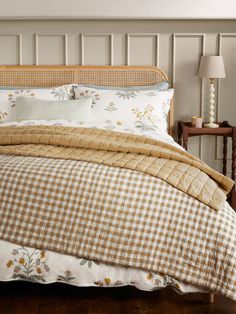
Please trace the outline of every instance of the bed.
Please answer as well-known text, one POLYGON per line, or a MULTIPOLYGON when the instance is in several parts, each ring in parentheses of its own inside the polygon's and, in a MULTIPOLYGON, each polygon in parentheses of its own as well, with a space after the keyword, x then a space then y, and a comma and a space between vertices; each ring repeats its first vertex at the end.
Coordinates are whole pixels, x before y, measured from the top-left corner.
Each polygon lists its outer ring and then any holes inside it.
MULTIPOLYGON (((174 122, 172 97, 169 103, 168 124, 168 133, 162 138, 154 136, 154 132, 143 128, 137 133, 131 128, 126 128, 118 121, 115 129, 110 126, 102 127, 71 121, 8 122, 0 125, 0 277, 0 281, 22 280, 43 283, 61 282, 78 286, 88 286, 109 287, 131 285, 143 290, 151 291, 171 286, 179 293, 197 292, 212 293, 219 293, 236 300, 236 233, 235 228, 236 214, 224 199, 234 184, 179 147, 172 139, 174 122)), ((0 66, 0 92, 13 86, 21 86, 15 96, 27 92, 32 93, 33 88, 48 88, 72 83, 87 88, 78 95, 86 94, 88 86, 130 88, 128 95, 117 92, 120 98, 134 98, 132 87, 150 86, 167 80, 166 74, 156 67, 80 66, 0 66)), ((106 112, 115 111, 114 103, 110 102, 106 112)), ((15 107, 14 91, 7 94, 15 107)), ((139 117, 141 113, 133 110, 139 117)), ((150 98, 154 93, 149 91, 150 98)))

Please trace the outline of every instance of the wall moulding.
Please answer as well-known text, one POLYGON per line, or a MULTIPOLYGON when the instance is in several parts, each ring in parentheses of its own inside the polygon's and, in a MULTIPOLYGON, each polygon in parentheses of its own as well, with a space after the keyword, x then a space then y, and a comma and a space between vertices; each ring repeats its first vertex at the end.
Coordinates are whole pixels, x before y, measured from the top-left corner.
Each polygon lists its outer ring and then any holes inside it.
MULTIPOLYGON (((22 65, 22 34, 6 33, 0 33, 0 40, 2 36, 2 38, 4 38, 11 37, 9 38, 15 37, 16 41, 17 50, 16 55, 16 62, 14 63, 21 65, 22 65)), ((3 47, 1 47, 1 50, 3 50, 3 47)), ((6 50, 6 47, 5 48, 6 50)))
MULTIPOLYGON (((173 33, 172 36, 172 83, 173 87, 175 87, 176 77, 176 47, 177 39, 180 38, 187 38, 191 39, 194 38, 199 38, 201 39, 200 52, 200 56, 205 55, 205 50, 206 34, 204 33, 173 33)), ((200 95, 199 114, 201 117, 203 114, 203 81, 201 78, 201 82, 199 92, 200 95)), ((199 140, 199 144, 198 149, 199 153, 199 158, 203 159, 202 158, 202 140, 200 136, 199 140)), ((200 59, 196 60, 196 64, 198 64, 199 60, 200 59)))
MULTIPOLYGON (((231 39, 236 40, 236 33, 219 33, 218 36, 218 55, 222 55, 223 53, 224 48, 228 48, 224 46, 224 39, 231 39)), ((216 99, 216 120, 220 121, 223 118, 224 121, 225 119, 223 116, 221 119, 220 114, 220 109, 221 105, 220 103, 222 88, 221 79, 217 79, 216 99)), ((220 140, 216 138, 215 153, 215 160, 222 160, 222 157, 219 152, 220 150, 220 148, 218 147, 222 146, 219 141, 220 140)), ((229 66, 226 70, 226 76, 227 78, 227 73, 229 74, 232 70, 229 66)), ((235 57, 233 53, 232 55, 233 59, 235 57)), ((223 106, 227 105, 224 102, 223 106)), ((229 150, 230 154, 231 156, 231 150, 229 150)), ((228 158, 228 160, 233 160, 230 158, 228 158)), ((224 60, 225 63, 228 60, 224 60)), ((222 155, 222 151, 221 154, 222 155)))
POLYGON ((155 39, 155 43, 154 47, 155 51, 155 66, 159 67, 159 34, 153 33, 128 33, 126 34, 127 38, 127 44, 126 55, 127 65, 131 65, 131 56, 130 58, 131 50, 131 42, 132 38, 138 38, 142 39, 143 38, 147 38, 154 37, 155 39))
MULTIPOLYGON (((85 65, 86 64, 85 59, 85 43, 86 37, 88 38, 92 38, 92 37, 96 38, 100 38, 104 37, 109 39, 109 65, 113 65, 113 34, 111 33, 81 33, 80 36, 80 44, 81 62, 80 60, 81 65, 85 65)), ((95 48, 96 50, 96 47, 95 48)))
POLYGON ((40 64, 40 56, 39 52, 40 46, 40 38, 51 37, 51 38, 56 37, 62 37, 63 39, 63 53, 64 55, 63 60, 64 58, 63 63, 64 65, 68 65, 68 43, 67 34, 53 33, 39 33, 35 34, 35 64, 38 65, 40 64))

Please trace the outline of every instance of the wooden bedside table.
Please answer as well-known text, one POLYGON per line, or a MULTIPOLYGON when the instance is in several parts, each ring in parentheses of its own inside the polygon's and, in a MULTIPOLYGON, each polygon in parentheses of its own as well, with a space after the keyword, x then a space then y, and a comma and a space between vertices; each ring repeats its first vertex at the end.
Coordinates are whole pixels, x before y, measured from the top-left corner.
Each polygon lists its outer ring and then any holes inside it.
MULTIPOLYGON (((230 125, 227 120, 219 123, 219 128, 196 128, 191 125, 191 122, 178 121, 178 143, 182 146, 187 150, 188 144, 188 138, 195 136, 207 135, 222 136, 223 138, 223 165, 222 172, 225 176, 227 172, 227 151, 228 137, 232 137, 232 158, 231 171, 232 169, 231 176, 232 180, 235 181, 236 173, 236 127, 230 125)), ((236 210, 236 193, 235 186, 232 190, 229 201, 232 207, 236 210)))

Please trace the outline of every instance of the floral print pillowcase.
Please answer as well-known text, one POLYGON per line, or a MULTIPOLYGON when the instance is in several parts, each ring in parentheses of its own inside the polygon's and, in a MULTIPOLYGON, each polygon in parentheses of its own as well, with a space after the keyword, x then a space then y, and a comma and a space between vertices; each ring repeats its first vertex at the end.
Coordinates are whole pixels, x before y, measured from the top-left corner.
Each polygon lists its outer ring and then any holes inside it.
POLYGON ((167 118, 170 108, 170 103, 173 96, 174 89, 169 89, 165 91, 149 90, 113 90, 99 89, 77 86, 79 87, 74 88, 75 98, 78 99, 89 97, 93 98, 92 112, 94 123, 103 122, 106 128, 114 129, 118 126, 125 126, 134 129, 143 133, 150 131, 165 135, 167 133, 168 125, 167 118))
POLYGON ((72 91, 72 85, 65 85, 51 88, 31 89, 0 89, 0 123, 3 123, 16 120, 16 98, 19 96, 30 97, 47 100, 63 100, 72 99, 73 94, 72 91))

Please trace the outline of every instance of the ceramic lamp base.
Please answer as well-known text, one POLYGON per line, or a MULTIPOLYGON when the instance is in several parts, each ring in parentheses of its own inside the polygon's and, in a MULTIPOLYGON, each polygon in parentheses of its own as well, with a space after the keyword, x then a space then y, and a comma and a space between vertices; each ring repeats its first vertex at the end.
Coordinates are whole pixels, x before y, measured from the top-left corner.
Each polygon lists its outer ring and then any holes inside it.
POLYGON ((204 127, 209 128, 217 128, 220 126, 218 124, 212 123, 208 123, 204 124, 204 127))

